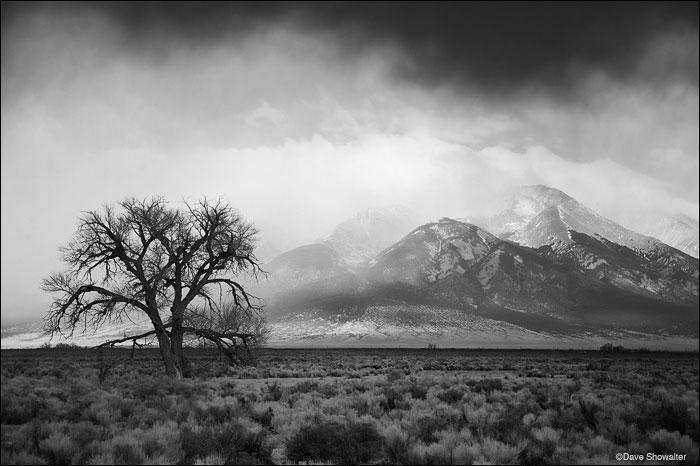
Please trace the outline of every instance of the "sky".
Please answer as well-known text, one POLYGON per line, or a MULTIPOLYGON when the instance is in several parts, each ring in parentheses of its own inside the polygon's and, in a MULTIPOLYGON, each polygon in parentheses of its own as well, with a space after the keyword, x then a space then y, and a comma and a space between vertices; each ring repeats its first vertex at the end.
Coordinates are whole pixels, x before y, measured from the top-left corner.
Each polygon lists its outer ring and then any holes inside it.
POLYGON ((490 214, 505 189, 522 184, 542 184, 562 190, 612 220, 655 209, 698 217, 699 180, 698 133, 698 2, 515 3, 281 2, 48 3, 2 2, 2 134, 1 139, 2 325, 44 315, 52 298, 40 291, 41 278, 62 269, 58 248, 70 241, 81 213, 134 196, 164 195, 172 202, 223 196, 261 230, 260 239, 283 251, 316 240, 363 208, 396 204, 408 207, 421 219, 490 214))

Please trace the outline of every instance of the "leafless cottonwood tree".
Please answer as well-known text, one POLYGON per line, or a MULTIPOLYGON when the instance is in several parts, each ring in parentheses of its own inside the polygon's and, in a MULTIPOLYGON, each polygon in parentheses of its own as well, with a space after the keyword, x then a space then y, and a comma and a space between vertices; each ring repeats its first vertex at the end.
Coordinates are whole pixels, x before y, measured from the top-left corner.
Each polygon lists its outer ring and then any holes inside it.
POLYGON ((161 196, 142 200, 129 198, 114 206, 84 213, 72 239, 61 251, 68 270, 44 279, 42 289, 54 294, 55 299, 44 321, 46 333, 72 335, 79 329, 98 328, 108 321, 123 321, 141 313, 150 320, 154 329, 144 333, 104 342, 100 347, 149 338, 157 340, 167 376, 181 378, 188 373, 188 364, 183 353, 183 344, 190 338, 210 341, 232 364, 243 365, 249 360, 251 349, 265 341, 266 333, 261 307, 236 278, 248 274, 264 274, 254 254, 257 229, 245 220, 226 202, 205 200, 195 203, 184 203, 181 208, 172 208, 161 196))

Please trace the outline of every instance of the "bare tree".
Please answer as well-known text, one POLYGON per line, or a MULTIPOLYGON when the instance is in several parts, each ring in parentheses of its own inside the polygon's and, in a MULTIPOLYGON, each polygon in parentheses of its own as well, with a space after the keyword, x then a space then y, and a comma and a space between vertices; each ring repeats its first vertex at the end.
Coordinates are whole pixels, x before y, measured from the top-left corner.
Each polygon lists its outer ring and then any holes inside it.
POLYGON ((172 208, 162 197, 140 200, 130 198, 120 202, 117 207, 107 206, 100 211, 86 212, 79 220, 79 226, 72 240, 61 251, 68 270, 44 279, 42 288, 56 297, 45 319, 45 330, 51 334, 73 335, 77 329, 97 328, 107 322, 129 320, 136 314, 143 314, 149 319, 154 329, 144 333, 104 342, 103 347, 148 338, 157 340, 167 375, 181 379, 187 370, 187 362, 183 354, 183 344, 188 338, 204 339, 213 343, 232 364, 246 364, 251 348, 264 342, 265 332, 262 308, 235 278, 242 275, 263 273, 254 254, 257 229, 245 220, 226 202, 204 200, 194 204, 185 202, 183 208, 172 208), (226 294, 229 303, 220 306, 226 294))

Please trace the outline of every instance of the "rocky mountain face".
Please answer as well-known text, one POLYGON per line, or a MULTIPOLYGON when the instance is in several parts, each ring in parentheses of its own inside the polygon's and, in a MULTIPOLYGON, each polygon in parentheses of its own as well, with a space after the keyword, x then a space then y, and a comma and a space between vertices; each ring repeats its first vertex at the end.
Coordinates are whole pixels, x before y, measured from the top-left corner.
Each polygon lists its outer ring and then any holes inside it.
POLYGON ((494 229, 494 233, 525 246, 536 248, 546 246, 552 249, 549 255, 555 260, 568 262, 593 278, 639 294, 652 296, 674 302, 684 302, 697 298, 698 262, 692 257, 656 239, 627 229, 601 216, 561 191, 543 186, 527 186, 519 189, 502 213, 478 220, 494 229), (512 219, 517 217, 518 221, 505 223, 503 219, 512 219))
POLYGON ((447 218, 443 218, 438 221, 421 226, 373 259, 365 275, 374 287, 402 285, 415 288, 423 301, 435 304, 475 308, 496 304, 538 312, 554 309, 568 300, 565 295, 556 291, 565 291, 558 276, 564 271, 531 249, 501 240, 477 226, 447 218), (539 295, 544 288, 541 284, 547 280, 547 290, 559 296, 545 299, 539 295))
POLYGON ((568 335, 617 331, 664 333, 698 336, 698 260, 657 240, 626 229, 592 211, 561 191, 541 186, 523 187, 499 215, 474 220, 479 225, 446 218, 419 226, 367 261, 349 264, 337 253, 335 267, 327 267, 316 278, 278 294, 270 309, 272 316, 283 320, 291 314, 302 320, 305 313, 345 324, 369 320, 386 329, 410 325, 424 326, 449 310, 457 316, 477 316, 536 332, 560 332, 568 335))

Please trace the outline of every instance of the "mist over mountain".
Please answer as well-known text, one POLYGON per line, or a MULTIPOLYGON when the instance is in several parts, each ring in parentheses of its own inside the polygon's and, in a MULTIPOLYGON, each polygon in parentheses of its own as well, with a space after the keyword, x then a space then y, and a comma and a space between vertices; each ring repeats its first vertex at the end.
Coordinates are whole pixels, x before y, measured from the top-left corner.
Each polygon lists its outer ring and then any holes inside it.
POLYGON ((500 201, 501 209, 498 213, 489 216, 467 217, 460 219, 464 221, 478 225, 485 229, 502 238, 508 239, 520 230, 539 214, 550 207, 567 203, 573 199, 561 191, 541 185, 534 186, 522 186, 512 190, 500 201))
POLYGON ((698 258, 700 251, 700 227, 697 220, 683 214, 672 214, 656 211, 649 213, 636 213, 625 218, 622 221, 626 226, 645 235, 655 237, 663 242, 692 256, 698 258))
POLYGON ((351 266, 355 266, 372 258, 385 248, 401 238, 405 233, 415 226, 415 216, 408 208, 396 205, 379 208, 370 208, 359 212, 349 219, 336 226, 329 235, 324 238, 319 242, 327 245, 336 252, 345 263, 351 266))
POLYGON ((331 232, 314 243, 301 246, 285 252, 270 260, 264 266, 265 271, 269 273, 269 278, 260 282, 249 282, 249 286, 258 294, 271 303, 278 301, 281 293, 303 291, 306 285, 313 284, 313 289, 319 292, 326 286, 331 286, 332 290, 346 289, 342 282, 355 283, 358 279, 354 272, 383 249, 396 241, 414 226, 411 211, 405 207, 393 205, 377 208, 369 208, 357 213, 350 218, 334 227, 331 232))
POLYGON ((699 226, 698 221, 686 215, 656 211, 646 212, 634 212, 622 217, 622 222, 628 228, 601 216, 560 190, 540 185, 519 187, 510 191, 501 202, 501 210, 495 215, 466 217, 461 220, 476 224, 504 239, 510 239, 524 245, 537 247, 559 241, 568 241, 568 229, 593 236, 597 235, 614 242, 638 249, 649 249, 660 248, 659 243, 663 243, 698 259, 699 226))
POLYGON ((282 252, 276 245, 269 241, 264 241, 256 246, 255 250, 255 254, 258 260, 263 264, 267 263, 282 253, 282 252))
POLYGON ((537 247, 561 241, 570 241, 567 231, 572 230, 592 236, 599 236, 608 240, 633 248, 646 248, 653 247, 654 242, 651 238, 627 229, 612 221, 599 215, 562 191, 540 185, 519 187, 505 199, 505 208, 500 212, 491 216, 468 218, 464 219, 481 226, 499 237, 512 240, 526 246, 537 247))

